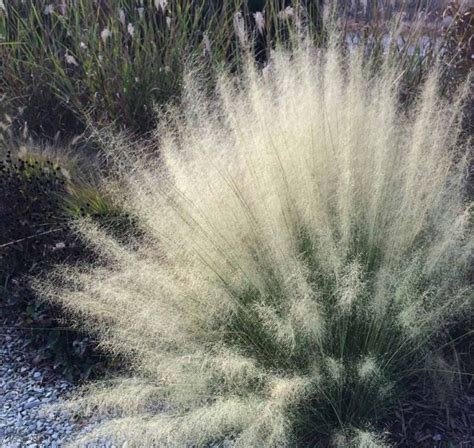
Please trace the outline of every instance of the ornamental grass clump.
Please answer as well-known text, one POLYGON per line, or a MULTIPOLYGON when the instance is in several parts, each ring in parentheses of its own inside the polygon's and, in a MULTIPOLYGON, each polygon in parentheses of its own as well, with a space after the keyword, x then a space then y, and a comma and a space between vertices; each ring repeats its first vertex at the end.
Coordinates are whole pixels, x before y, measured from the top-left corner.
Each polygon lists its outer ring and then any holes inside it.
POLYGON ((371 431, 402 392, 413 370, 421 371, 442 328, 470 307, 471 293, 467 281, 471 249, 469 205, 463 197, 468 151, 459 140, 462 103, 462 93, 449 103, 438 98, 436 72, 429 76, 415 104, 408 110, 399 106, 399 71, 388 63, 373 76, 359 53, 344 59, 335 47, 320 52, 302 45, 291 53, 277 50, 263 75, 249 62, 242 83, 222 75, 216 97, 209 101, 190 80, 182 111, 171 111, 161 120, 159 161, 124 148, 114 152, 124 186, 120 197, 143 231, 139 244, 123 244, 86 220, 77 224, 80 234, 97 251, 97 264, 58 269, 40 288, 48 299, 60 303, 100 336, 104 347, 130 360, 129 377, 92 387, 74 403, 83 412, 111 416, 85 439, 107 436, 128 446, 202 446, 229 441, 240 447, 314 446, 329 443, 345 446, 383 446, 383 438, 371 431))

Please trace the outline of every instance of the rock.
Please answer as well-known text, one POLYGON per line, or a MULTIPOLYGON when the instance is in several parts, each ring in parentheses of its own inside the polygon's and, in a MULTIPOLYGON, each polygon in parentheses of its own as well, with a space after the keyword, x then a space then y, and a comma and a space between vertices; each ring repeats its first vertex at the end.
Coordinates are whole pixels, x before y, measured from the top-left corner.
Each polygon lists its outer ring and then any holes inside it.
POLYGON ((35 408, 39 406, 40 405, 40 401, 37 399, 35 398, 31 398, 33 399, 29 399, 23 406, 24 409, 26 410, 35 408))

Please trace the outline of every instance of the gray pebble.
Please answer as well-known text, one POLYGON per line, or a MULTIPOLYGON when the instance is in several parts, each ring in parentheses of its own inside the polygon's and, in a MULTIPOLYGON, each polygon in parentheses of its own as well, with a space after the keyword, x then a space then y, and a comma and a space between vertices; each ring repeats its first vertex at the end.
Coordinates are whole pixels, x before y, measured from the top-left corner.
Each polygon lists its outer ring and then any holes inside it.
POLYGON ((33 399, 29 399, 23 406, 23 407, 25 410, 30 409, 32 409, 40 405, 40 401, 38 399, 34 398, 33 399))

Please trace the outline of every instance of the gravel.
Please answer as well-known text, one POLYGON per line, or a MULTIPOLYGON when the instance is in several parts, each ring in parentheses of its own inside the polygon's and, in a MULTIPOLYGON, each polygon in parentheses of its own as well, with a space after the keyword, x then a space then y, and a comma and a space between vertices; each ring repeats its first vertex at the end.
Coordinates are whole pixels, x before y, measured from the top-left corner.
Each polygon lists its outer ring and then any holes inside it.
MULTIPOLYGON (((0 327, 0 448, 60 448, 76 434, 87 430, 88 426, 87 422, 74 420, 70 414, 60 410, 49 410, 49 406, 68 396, 74 389, 74 385, 47 367, 35 367, 27 360, 31 358, 31 350, 25 346, 24 334, 20 329, 0 327)), ((102 447, 112 447, 111 443, 104 443, 102 447)))

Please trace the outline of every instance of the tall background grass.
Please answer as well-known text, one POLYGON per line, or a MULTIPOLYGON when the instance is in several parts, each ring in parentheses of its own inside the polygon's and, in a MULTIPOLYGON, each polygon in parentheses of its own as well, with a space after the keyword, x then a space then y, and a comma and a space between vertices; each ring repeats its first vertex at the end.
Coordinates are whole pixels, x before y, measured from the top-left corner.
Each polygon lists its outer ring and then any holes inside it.
POLYGON ((155 118, 153 108, 155 103, 162 104, 179 96, 183 70, 188 62, 205 61, 211 63, 234 62, 238 54, 234 29, 234 13, 241 11, 246 28, 253 17, 252 12, 267 10, 267 21, 278 12, 278 2, 270 2, 267 7, 262 1, 233 0, 192 2, 184 0, 172 1, 120 1, 111 3, 98 1, 52 2, 42 0, 38 2, 11 1, 5 4, 1 16, 0 28, 3 39, 1 47, 2 73, 2 85, 13 105, 26 106, 22 115, 31 127, 40 122, 40 133, 53 135, 58 131, 70 133, 83 129, 85 113, 90 113, 95 123, 102 124, 114 122, 119 126, 143 131, 151 128, 155 118), (38 116, 47 112, 50 123, 38 116))
MULTIPOLYGON (((183 71, 187 65, 199 62, 201 67, 229 64, 238 69, 243 49, 243 40, 252 45, 257 59, 264 63, 276 42, 282 42, 292 34, 306 32, 317 42, 324 42, 323 18, 324 1, 209 0, 196 2, 188 1, 122 0, 114 2, 65 0, 25 2, 13 0, 4 3, 0 11, 0 89, 2 93, 3 127, 11 126, 17 133, 28 131, 41 138, 59 136, 70 139, 82 133, 90 122, 97 126, 113 124, 118 128, 141 132, 151 130, 155 122, 154 106, 170 101, 179 101, 183 71)), ((407 93, 411 92, 439 50, 434 43, 441 29, 442 9, 431 2, 402 2, 369 2, 352 7, 346 2, 326 4, 326 15, 336 13, 345 39, 370 42, 373 48, 382 48, 381 43, 389 31, 391 20, 399 25, 398 45, 392 47, 393 56, 406 66, 407 93), (421 11, 425 13, 423 21, 417 20, 421 11)), ((464 30, 454 41, 465 39, 469 30, 464 30)))

